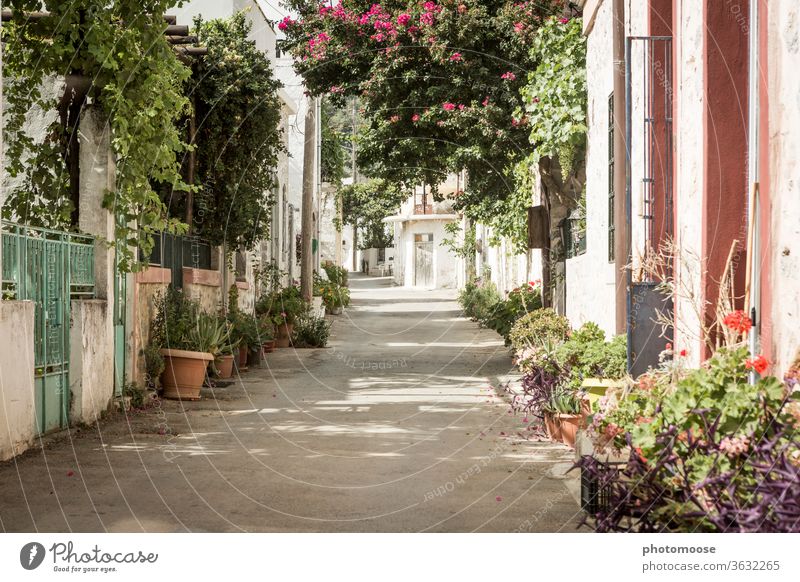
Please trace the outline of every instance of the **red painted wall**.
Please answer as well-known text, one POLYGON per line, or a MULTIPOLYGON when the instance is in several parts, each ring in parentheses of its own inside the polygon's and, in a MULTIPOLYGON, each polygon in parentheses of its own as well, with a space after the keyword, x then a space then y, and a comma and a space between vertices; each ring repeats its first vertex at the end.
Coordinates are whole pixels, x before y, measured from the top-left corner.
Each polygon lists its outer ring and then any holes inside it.
MULTIPOLYGON (((745 248, 747 232, 747 202, 748 80, 748 1, 722 2, 718 0, 704 0, 705 40, 705 85, 706 107, 704 118, 705 183, 704 202, 702 210, 703 259, 702 288, 706 305, 706 323, 713 323, 716 303, 719 295, 719 285, 733 239, 739 242, 733 261, 735 272, 735 287, 737 295, 744 295, 746 263, 745 248)), ((680 208, 679 212, 697 212, 698 209, 680 208)))

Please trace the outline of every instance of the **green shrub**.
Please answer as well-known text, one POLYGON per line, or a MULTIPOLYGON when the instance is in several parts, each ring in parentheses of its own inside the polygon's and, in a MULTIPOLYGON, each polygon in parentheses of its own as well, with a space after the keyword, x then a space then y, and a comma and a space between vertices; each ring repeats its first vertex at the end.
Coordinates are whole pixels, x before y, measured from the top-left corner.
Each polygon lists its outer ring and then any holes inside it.
POLYGON ((201 311, 198 303, 186 297, 184 293, 169 286, 165 292, 155 298, 156 315, 151 326, 151 344, 158 348, 179 349, 193 351, 198 351, 194 341, 194 334, 201 311))
POLYGON ((479 279, 466 285, 459 295, 458 300, 466 316, 481 323, 487 320, 496 304, 502 300, 493 282, 489 281, 483 281, 479 279))
POLYGON ((293 334, 293 346, 300 348, 321 348, 326 346, 329 338, 331 324, 323 318, 317 317, 310 315, 306 315, 297 320, 295 323, 293 334))
POLYGON ((335 285, 346 287, 348 286, 348 271, 343 267, 337 265, 330 261, 326 261, 322 265, 323 270, 325 271, 329 281, 335 285))
POLYGON ((483 325, 494 330, 504 338, 507 345, 511 343, 510 336, 511 329, 517 320, 530 313, 542 308, 541 290, 538 283, 530 282, 509 292, 507 299, 497 303, 490 309, 486 318, 482 320, 483 325))
POLYGON ((512 346, 518 351, 531 346, 535 346, 547 341, 560 342, 566 339, 570 329, 568 320, 549 308, 541 308, 520 317, 513 325, 508 336, 512 346))
POLYGON ((605 342, 605 333, 595 323, 589 322, 571 334, 568 340, 558 347, 556 351, 556 357, 560 364, 570 369, 570 386, 579 387, 585 378, 594 377, 598 378, 619 379, 623 378, 627 371, 626 336, 622 335, 616 337, 610 342, 605 342))

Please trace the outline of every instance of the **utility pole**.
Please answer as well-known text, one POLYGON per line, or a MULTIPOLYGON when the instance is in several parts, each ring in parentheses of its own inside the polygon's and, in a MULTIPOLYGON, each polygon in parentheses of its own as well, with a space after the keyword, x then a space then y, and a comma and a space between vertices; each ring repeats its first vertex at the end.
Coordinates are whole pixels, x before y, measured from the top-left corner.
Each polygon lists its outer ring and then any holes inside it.
MULTIPOLYGON (((354 188, 357 181, 357 166, 356 157, 357 153, 356 144, 357 120, 357 98, 353 96, 352 115, 352 129, 351 133, 352 151, 352 158, 351 162, 352 166, 352 184, 354 188)), ((357 256, 358 228, 356 219, 353 224, 353 238, 352 261, 353 271, 358 272, 357 256)))
POLYGON ((312 249, 314 200, 315 176, 316 122, 315 117, 316 109, 314 100, 309 97, 307 101, 307 107, 304 126, 304 135, 305 139, 304 147, 301 228, 302 243, 301 266, 301 295, 304 301, 311 302, 313 295, 313 256, 312 249))

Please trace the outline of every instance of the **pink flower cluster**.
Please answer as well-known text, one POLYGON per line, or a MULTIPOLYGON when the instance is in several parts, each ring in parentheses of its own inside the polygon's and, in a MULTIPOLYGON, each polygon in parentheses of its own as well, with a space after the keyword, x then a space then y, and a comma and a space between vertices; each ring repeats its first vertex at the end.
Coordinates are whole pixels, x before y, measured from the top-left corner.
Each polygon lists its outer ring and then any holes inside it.
POLYGON ((719 446, 720 450, 730 457, 733 457, 741 455, 747 452, 749 447, 749 438, 735 436, 733 437, 724 437, 721 441, 719 446))
POLYGON ((280 31, 285 31, 291 26, 297 22, 289 16, 286 16, 279 22, 278 27, 280 31))
POLYGON ((512 81, 516 80, 516 76, 513 72, 509 71, 507 72, 506 72, 501 75, 501 79, 506 80, 512 81))
POLYGON ((321 32, 308 41, 308 48, 312 57, 319 59, 324 58, 327 44, 330 40, 330 36, 326 32, 321 32))
POLYGON ((447 102, 443 103, 443 109, 447 111, 452 111, 456 109, 456 105, 450 102, 447 102))
POLYGON ((411 19, 411 15, 407 13, 402 13, 397 17, 397 21, 398 25, 403 26, 405 26, 404 27, 408 25, 411 19))
POLYGON ((450 56, 449 60, 452 62, 459 62, 463 61, 463 57, 460 52, 455 52, 450 56))

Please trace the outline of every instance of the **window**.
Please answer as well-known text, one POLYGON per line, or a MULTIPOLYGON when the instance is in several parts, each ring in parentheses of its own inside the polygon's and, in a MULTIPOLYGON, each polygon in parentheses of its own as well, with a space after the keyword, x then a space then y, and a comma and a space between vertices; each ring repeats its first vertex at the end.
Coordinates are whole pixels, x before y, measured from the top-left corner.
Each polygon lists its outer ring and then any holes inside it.
POLYGON ((615 218, 614 214, 615 208, 614 169, 615 165, 614 154, 615 129, 614 122, 614 94, 612 92, 608 100, 608 262, 615 262, 615 218))
POLYGON ((246 257, 245 252, 240 250, 236 252, 235 257, 235 277, 236 281, 246 281, 247 268, 246 267, 247 261, 246 257))

